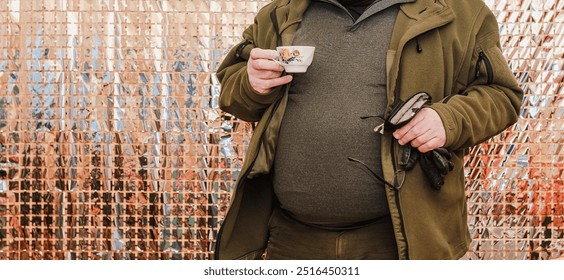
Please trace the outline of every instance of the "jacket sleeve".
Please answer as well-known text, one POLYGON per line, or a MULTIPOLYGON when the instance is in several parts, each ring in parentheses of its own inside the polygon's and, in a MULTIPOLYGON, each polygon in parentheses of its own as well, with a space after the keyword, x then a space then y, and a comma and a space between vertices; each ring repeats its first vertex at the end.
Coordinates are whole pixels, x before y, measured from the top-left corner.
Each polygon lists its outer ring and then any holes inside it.
POLYGON ((263 48, 271 48, 264 42, 269 41, 259 37, 259 35, 266 34, 265 30, 258 30, 262 28, 272 28, 269 26, 260 26, 258 18, 264 18, 265 8, 256 15, 254 23, 243 32, 243 41, 233 47, 221 63, 217 71, 217 77, 221 86, 221 90, 219 100, 219 105, 221 109, 244 121, 254 122, 260 120, 264 111, 276 100, 281 91, 281 87, 274 88, 271 92, 265 95, 257 93, 251 86, 248 78, 247 69, 247 63, 251 50, 256 47, 263 48))
POLYGON ((498 25, 495 16, 485 5, 481 11, 483 18, 478 17, 475 40, 469 40, 473 43, 468 52, 472 57, 466 67, 470 68, 460 73, 469 73, 466 85, 461 88, 458 93, 432 105, 442 119, 446 133, 446 147, 452 150, 467 148, 480 143, 494 136, 518 121, 523 93, 501 50, 498 25))

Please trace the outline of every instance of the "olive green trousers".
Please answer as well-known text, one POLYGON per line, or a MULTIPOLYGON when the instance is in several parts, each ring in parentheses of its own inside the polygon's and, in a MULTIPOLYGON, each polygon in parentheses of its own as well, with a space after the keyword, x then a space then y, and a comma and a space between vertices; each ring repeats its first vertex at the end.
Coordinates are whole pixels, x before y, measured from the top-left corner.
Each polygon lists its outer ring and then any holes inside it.
POLYGON ((290 217, 281 210, 275 209, 269 223, 270 237, 264 258, 268 260, 363 260, 394 260, 398 259, 397 247, 393 232, 392 223, 389 215, 362 227, 344 230, 331 230, 323 229, 304 224, 290 217))

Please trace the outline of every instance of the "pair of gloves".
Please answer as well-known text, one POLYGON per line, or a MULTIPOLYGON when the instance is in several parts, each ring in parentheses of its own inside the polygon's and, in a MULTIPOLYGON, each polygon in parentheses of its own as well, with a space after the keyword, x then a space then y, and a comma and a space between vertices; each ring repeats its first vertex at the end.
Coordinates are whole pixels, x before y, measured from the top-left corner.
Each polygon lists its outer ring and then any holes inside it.
MULTIPOLYGON (((446 148, 438 148, 428 152, 424 153, 419 152, 416 148, 411 147, 411 145, 406 145, 401 148, 399 156, 399 164, 402 169, 406 171, 412 169, 419 160, 422 169, 431 186, 436 190, 440 190, 444 183, 445 176, 452 170, 454 165, 451 161, 451 154, 446 148)), ((400 100, 395 105, 389 116, 385 121, 384 128, 396 129, 404 125, 408 122, 426 105, 431 103, 431 98, 426 92, 419 92, 404 102, 400 100)))
POLYGON ((428 152, 424 153, 419 152, 416 148, 411 147, 410 145, 402 147, 400 166, 404 170, 410 170, 416 163, 419 160, 422 169, 431 186, 436 190, 440 190, 444 183, 445 176, 452 170, 454 165, 451 161, 451 154, 446 148, 438 148, 428 152))

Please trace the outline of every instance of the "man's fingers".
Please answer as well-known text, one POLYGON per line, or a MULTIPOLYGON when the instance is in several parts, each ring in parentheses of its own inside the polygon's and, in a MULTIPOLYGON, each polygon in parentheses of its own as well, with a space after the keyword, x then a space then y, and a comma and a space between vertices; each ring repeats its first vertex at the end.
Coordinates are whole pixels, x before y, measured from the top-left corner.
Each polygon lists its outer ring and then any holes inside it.
POLYGON ((252 48, 250 55, 250 59, 264 59, 268 60, 275 59, 278 55, 278 53, 274 50, 268 49, 254 48, 253 50, 252 48))
POLYGON ((412 120, 402 127, 394 131, 393 135, 398 141, 399 145, 404 145, 410 143, 413 147, 418 148, 422 153, 444 145, 446 141, 446 137, 443 124, 440 118, 436 112, 429 108, 424 108, 419 112, 418 112, 412 120))
POLYGON ((257 60, 253 60, 249 61, 249 63, 253 69, 258 70, 276 71, 281 73, 284 69, 280 64, 273 60, 267 59, 255 59, 257 60))
POLYGON ((269 92, 272 88, 285 84, 290 83, 292 79, 292 75, 285 75, 283 76, 271 79, 250 79, 249 81, 254 90, 260 93, 264 94, 269 92))
POLYGON ((421 153, 425 153, 436 149, 442 147, 442 144, 438 137, 437 139, 435 136, 435 138, 431 138, 430 140, 419 146, 417 148, 421 153))
POLYGON ((248 69, 248 72, 253 78, 258 79, 271 79, 280 77, 282 73, 282 71, 263 70, 253 69, 248 69))
POLYGON ((286 84, 290 83, 293 77, 290 75, 285 75, 277 78, 271 79, 268 81, 270 82, 272 86, 270 87, 275 87, 286 84))
POLYGON ((275 60, 279 54, 275 50, 255 48, 251 50, 251 54, 249 62, 252 68, 259 70, 264 70, 277 71, 281 72, 285 69, 275 60))
POLYGON ((412 147, 417 148, 425 144, 431 140, 434 136, 432 132, 428 130, 423 133, 421 133, 415 136, 416 135, 414 135, 412 140, 408 142, 410 142, 412 147))
POLYGON ((402 127, 396 130, 393 134, 393 135, 398 141, 400 145, 404 145, 404 144, 408 143, 423 133, 423 127, 418 123, 422 120, 420 119, 417 114, 414 118, 402 127))
POLYGON ((264 94, 268 93, 273 88, 288 83, 292 80, 292 76, 288 75, 282 76, 284 69, 279 63, 273 60, 278 56, 276 51, 268 49, 253 48, 251 52, 250 58, 247 65, 247 70, 250 84, 253 89, 258 92, 264 94))

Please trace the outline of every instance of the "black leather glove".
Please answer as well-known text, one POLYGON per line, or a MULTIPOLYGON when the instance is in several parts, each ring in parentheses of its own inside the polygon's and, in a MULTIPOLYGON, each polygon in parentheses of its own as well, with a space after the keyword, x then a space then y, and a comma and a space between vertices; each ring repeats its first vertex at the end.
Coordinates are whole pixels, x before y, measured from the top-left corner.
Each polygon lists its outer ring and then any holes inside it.
POLYGON ((414 148, 409 145, 401 146, 399 161, 400 168, 406 171, 412 169, 415 164, 419 160, 424 173, 432 187, 436 190, 440 190, 444 183, 444 177, 453 169, 454 165, 451 161, 451 154, 446 148, 440 148, 424 153, 419 152, 416 148, 414 148))
POLYGON ((451 161, 451 154, 447 149, 443 148, 438 148, 431 151, 422 154, 421 156, 420 163, 423 170, 432 187, 439 191, 444 184, 444 177, 453 169, 454 165, 451 161))

